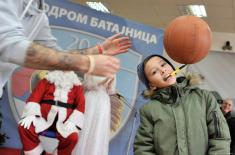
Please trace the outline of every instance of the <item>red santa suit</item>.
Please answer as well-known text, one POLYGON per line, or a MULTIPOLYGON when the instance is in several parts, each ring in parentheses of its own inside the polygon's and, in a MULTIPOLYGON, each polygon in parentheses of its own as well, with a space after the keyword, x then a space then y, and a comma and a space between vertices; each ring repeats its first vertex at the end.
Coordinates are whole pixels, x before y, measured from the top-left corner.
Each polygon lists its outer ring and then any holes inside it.
POLYGON ((78 129, 82 129, 83 125, 85 106, 85 102, 83 88, 80 81, 75 73, 71 71, 67 72, 59 71, 52 71, 47 74, 45 78, 40 81, 28 99, 22 115, 22 119, 32 116, 33 120, 29 127, 26 128, 22 126, 22 124, 19 125, 19 131, 25 154, 32 155, 40 154, 43 150, 38 138, 38 134, 43 131, 44 131, 53 126, 57 133, 57 137, 59 141, 59 144, 55 153, 53 154, 64 155, 69 155, 72 151, 77 142, 78 138, 78 129), (74 128, 68 128, 68 124, 74 124, 74 128), (58 105, 52 105, 55 104, 60 104, 58 105))

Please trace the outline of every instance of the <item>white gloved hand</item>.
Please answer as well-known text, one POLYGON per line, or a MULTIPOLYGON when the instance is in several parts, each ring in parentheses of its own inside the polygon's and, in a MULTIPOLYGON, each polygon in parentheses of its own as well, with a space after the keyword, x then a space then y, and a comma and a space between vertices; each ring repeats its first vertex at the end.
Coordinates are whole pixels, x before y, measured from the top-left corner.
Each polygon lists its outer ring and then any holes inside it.
POLYGON ((25 128, 25 129, 29 129, 31 124, 35 119, 36 117, 33 115, 29 116, 28 116, 19 121, 19 124, 25 128))
POLYGON ((65 130, 67 131, 71 131, 76 129, 76 128, 75 124, 69 121, 66 121, 65 124, 65 130))

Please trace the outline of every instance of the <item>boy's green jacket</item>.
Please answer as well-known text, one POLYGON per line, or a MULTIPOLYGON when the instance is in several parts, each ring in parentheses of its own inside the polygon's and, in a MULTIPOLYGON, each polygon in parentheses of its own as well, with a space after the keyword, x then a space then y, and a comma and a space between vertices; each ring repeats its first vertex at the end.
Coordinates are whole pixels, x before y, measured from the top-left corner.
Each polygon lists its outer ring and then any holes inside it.
POLYGON ((173 85, 173 86, 159 90, 153 96, 151 101, 143 106, 140 111, 140 125, 135 138, 134 147, 134 154, 137 155, 229 155, 230 151, 230 136, 228 127, 225 119, 214 96, 208 91, 187 85, 189 81, 185 79, 182 83, 173 85))

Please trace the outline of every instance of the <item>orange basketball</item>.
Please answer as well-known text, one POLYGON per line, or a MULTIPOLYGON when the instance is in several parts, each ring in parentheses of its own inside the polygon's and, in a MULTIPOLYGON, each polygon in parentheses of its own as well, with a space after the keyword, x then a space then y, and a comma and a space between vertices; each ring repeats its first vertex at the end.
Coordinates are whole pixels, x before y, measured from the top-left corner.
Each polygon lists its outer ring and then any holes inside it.
POLYGON ((211 31, 207 23, 201 19, 197 17, 193 16, 180 16, 173 20, 168 26, 165 31, 164 36, 164 46, 167 53, 171 58, 177 62, 184 64, 192 64, 197 62, 204 58, 208 53, 210 49, 211 45, 211 40, 212 38, 211 31))

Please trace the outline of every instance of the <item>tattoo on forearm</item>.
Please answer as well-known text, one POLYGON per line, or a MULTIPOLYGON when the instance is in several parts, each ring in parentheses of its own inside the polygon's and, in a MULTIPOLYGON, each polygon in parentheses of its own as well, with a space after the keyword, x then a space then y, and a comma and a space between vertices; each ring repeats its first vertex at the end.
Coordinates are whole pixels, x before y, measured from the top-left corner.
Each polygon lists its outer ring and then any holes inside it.
POLYGON ((57 64, 63 64, 63 67, 67 70, 72 68, 72 66, 71 62, 73 62, 73 60, 71 59, 72 58, 67 55, 64 55, 59 58, 59 63, 57 64))
POLYGON ((85 55, 87 55, 92 54, 90 55, 94 54, 98 54, 98 50, 94 47, 90 48, 88 48, 82 49, 72 50, 68 52, 72 54, 77 54, 77 53, 85 55))
POLYGON ((73 50, 69 53, 74 54, 75 54, 79 53, 85 55, 89 54, 89 51, 86 49, 83 49, 79 50, 73 50))
MULTIPOLYGON (((55 50, 39 45, 35 43, 32 43, 30 47, 28 48, 25 60, 25 65, 26 67, 30 67, 38 69, 45 69, 49 70, 53 69, 68 70, 75 70, 76 68, 74 67, 79 58, 80 57, 77 58, 69 55, 73 54, 69 52, 59 52, 55 50)), ((76 55, 78 54, 77 52, 76 55)))

